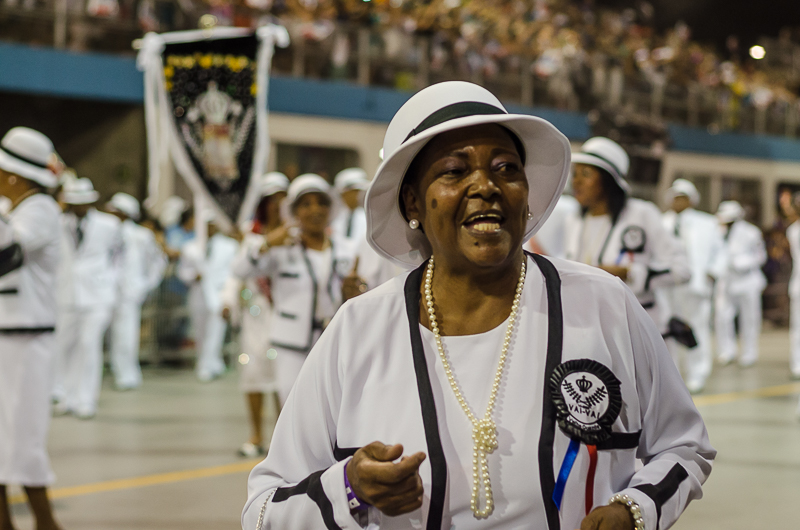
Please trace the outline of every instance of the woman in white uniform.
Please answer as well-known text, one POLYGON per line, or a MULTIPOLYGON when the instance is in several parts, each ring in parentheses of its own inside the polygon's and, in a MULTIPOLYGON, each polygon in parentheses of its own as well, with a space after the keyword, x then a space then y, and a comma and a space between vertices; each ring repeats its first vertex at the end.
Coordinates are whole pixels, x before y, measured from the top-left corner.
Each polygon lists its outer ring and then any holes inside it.
MULTIPOLYGON (((789 244, 793 265, 791 278, 789 284, 788 292, 790 299, 790 367, 791 379, 800 380, 800 220, 796 220, 786 229, 786 236, 789 244)), ((792 198, 792 206, 800 216, 800 193, 796 193, 792 198)), ((800 412, 800 404, 797 411, 800 412)))
POLYGON ((545 221, 562 191, 569 169, 569 141, 550 124, 533 116, 508 114, 496 98, 480 86, 462 82, 446 82, 427 88, 410 98, 390 123, 383 146, 386 156, 366 197, 370 243, 382 254, 415 269, 343 305, 310 354, 278 421, 268 457, 249 476, 249 496, 242 518, 243 530, 314 528, 507 528, 623 530, 669 528, 692 499, 698 498, 714 457, 704 426, 654 324, 625 284, 610 275, 585 265, 523 254, 522 244, 545 221))
MULTIPOLYGON (((274 357, 275 351, 270 349, 272 299, 269 279, 265 277, 254 277, 244 280, 232 274, 226 284, 223 295, 223 317, 242 323, 239 338, 241 355, 239 356, 240 374, 240 390, 245 394, 251 431, 249 440, 242 445, 238 452, 240 456, 250 458, 266 454, 262 430, 264 395, 273 395, 278 414, 280 410, 280 400, 277 394, 274 357)), ((241 259, 246 259, 246 254, 253 241, 260 246, 263 242, 263 236, 279 228, 283 223, 281 216, 281 203, 285 199, 289 181, 282 173, 274 172, 265 175, 260 185, 260 199, 253 218, 244 229, 244 241, 239 250, 241 259)))
POLYGON ((722 364, 731 364, 738 356, 740 367, 749 367, 754 365, 759 356, 759 341, 762 323, 762 303, 761 296, 767 284, 766 278, 761 269, 768 259, 762 232, 758 227, 744 220, 745 214, 744 208, 736 201, 723 201, 719 206, 716 216, 722 228, 727 267, 719 282, 715 291, 715 329, 717 341, 717 357, 722 364), (737 347, 735 319, 739 316, 739 333, 741 340, 741 350, 737 347))
POLYGON ((47 166, 54 152, 52 142, 39 132, 27 128, 17 127, 9 131, 0 143, 0 194, 11 201, 11 210, 7 217, 0 217, 0 528, 13 529, 6 491, 7 484, 21 484, 25 490, 39 530, 58 530, 47 495, 47 487, 55 481, 47 451, 47 436, 50 420, 50 397, 56 347, 54 332, 56 319, 55 283, 60 251, 59 226, 61 213, 57 204, 44 190, 57 184, 57 178, 47 166))
POLYGON ((248 250, 240 254, 234 263, 233 273, 242 278, 263 276, 270 279, 273 299, 271 345, 276 353, 276 371, 280 400, 284 403, 310 350, 342 302, 342 283, 351 271, 356 250, 352 244, 327 235, 332 203, 331 188, 323 178, 314 174, 305 174, 296 178, 289 187, 286 202, 293 222, 271 232, 265 238, 248 240, 248 250))
POLYGON ((573 192, 582 209, 581 215, 572 217, 567 225, 566 259, 598 267, 624 280, 658 326, 665 326, 667 315, 660 314, 656 305, 655 289, 688 283, 691 273, 686 253, 676 238, 662 227, 661 213, 655 205, 649 202, 629 197, 630 187, 626 180, 630 158, 621 146, 607 138, 597 137, 586 141, 579 152, 571 157, 574 167, 573 192))

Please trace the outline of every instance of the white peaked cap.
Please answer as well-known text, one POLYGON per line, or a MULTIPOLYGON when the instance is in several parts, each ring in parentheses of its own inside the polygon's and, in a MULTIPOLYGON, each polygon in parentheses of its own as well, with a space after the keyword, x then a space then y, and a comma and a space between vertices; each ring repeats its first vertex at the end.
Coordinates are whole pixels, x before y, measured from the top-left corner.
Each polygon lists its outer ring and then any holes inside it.
POLYGON ((626 180, 630 165, 630 160, 628 155, 624 149, 617 143, 605 137, 595 137, 586 141, 581 147, 581 151, 572 155, 572 164, 584 164, 594 166, 603 169, 611 174, 618 186, 626 193, 630 193, 630 186, 626 180))
POLYGON ((427 87, 408 100, 395 115, 388 127, 383 146, 384 158, 367 192, 365 206, 368 223, 367 237, 370 244, 379 254, 405 267, 421 265, 432 253, 427 238, 421 230, 412 230, 400 209, 400 192, 402 183, 410 164, 423 147, 435 136, 448 131, 483 124, 499 124, 518 137, 524 149, 525 170, 529 184, 528 206, 532 215, 527 223, 526 240, 538 230, 550 214, 562 192, 569 174, 570 150, 568 139, 546 120, 529 115, 509 114, 493 94, 479 85, 460 81, 447 81, 427 87))
POLYGON ((692 206, 696 206, 699 204, 700 198, 699 192, 692 182, 685 179, 676 179, 666 193, 667 200, 671 202, 676 196, 685 196, 689 199, 692 206))
POLYGON ((306 173, 295 178, 291 183, 287 192, 287 203, 292 207, 299 198, 308 193, 322 193, 330 197, 331 188, 327 181, 319 175, 311 173, 306 173))
POLYGON ((341 170, 336 176, 334 180, 334 188, 340 193, 350 190, 356 189, 359 190, 366 190, 369 185, 369 179, 367 173, 363 169, 356 167, 341 170))
POLYGON ((0 142, 0 169, 35 182, 44 187, 55 187, 57 183, 57 177, 48 166, 54 153, 54 148, 51 140, 43 134, 35 130, 25 127, 14 127, 6 133, 0 142))
POLYGON ((744 218, 745 214, 744 209, 738 201, 729 200, 721 202, 718 208, 716 215, 717 218, 720 223, 725 224, 731 223, 744 218))
POLYGON ((278 172, 270 172, 263 176, 259 184, 259 196, 262 198, 270 196, 280 192, 286 192, 290 184, 288 179, 285 174, 278 172))
POLYGON ((138 200, 127 193, 119 192, 114 194, 108 204, 112 208, 121 212, 131 219, 138 220, 140 215, 140 206, 138 200))
POLYGON ((78 179, 66 181, 62 189, 61 199, 64 203, 74 205, 93 204, 99 199, 99 193, 94 190, 92 183, 88 178, 78 178, 78 179))

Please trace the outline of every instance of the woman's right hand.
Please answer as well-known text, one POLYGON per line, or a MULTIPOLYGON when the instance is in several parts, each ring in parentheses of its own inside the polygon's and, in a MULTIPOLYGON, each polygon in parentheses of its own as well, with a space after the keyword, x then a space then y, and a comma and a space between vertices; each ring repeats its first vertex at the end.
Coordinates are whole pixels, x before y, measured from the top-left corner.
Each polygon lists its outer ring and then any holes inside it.
POLYGON ((409 456, 403 456, 399 462, 393 462, 403 455, 403 446, 399 444, 389 446, 377 441, 358 449, 347 467, 347 477, 354 492, 359 499, 375 507, 388 516, 396 516, 414 511, 422 505, 423 486, 419 471, 419 467, 426 457, 425 453, 419 452, 409 456))
POLYGON ((290 237, 290 227, 288 224, 284 224, 266 234, 265 241, 265 248, 262 248, 262 252, 269 247, 282 246, 288 244, 290 237))

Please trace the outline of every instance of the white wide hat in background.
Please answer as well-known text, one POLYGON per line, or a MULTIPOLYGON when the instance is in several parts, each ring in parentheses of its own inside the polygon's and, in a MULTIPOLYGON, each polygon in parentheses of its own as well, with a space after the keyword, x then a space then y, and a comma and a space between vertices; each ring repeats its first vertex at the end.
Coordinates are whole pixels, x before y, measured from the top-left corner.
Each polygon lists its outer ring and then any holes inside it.
POLYGON ((617 184, 626 194, 630 192, 630 187, 626 179, 630 164, 630 160, 628 155, 624 149, 617 143, 605 137, 594 137, 586 141, 581 147, 580 152, 572 154, 572 164, 584 164, 594 166, 602 169, 608 172, 614 179, 617 184))
POLYGON ((187 207, 185 200, 177 196, 171 196, 166 199, 163 204, 159 216, 159 222, 163 228, 167 228, 177 224, 180 220, 181 215, 185 212, 187 207))
POLYGON ((0 169, 35 182, 44 187, 56 187, 58 178, 48 166, 54 154, 54 148, 51 140, 43 134, 35 130, 25 127, 14 127, 6 133, 0 142, 0 169))
POLYGON ((670 203, 678 196, 684 196, 690 199, 691 206, 697 206, 700 200, 700 196, 698 191, 692 182, 688 181, 689 180, 679 178, 674 181, 666 193, 666 200, 670 203))
POLYGON ((134 197, 126 193, 120 192, 116 192, 112 197, 108 204, 110 208, 118 211, 124 214, 128 217, 134 220, 138 220, 140 215, 140 206, 138 200, 134 197))
POLYGON ((61 199, 64 203, 74 205, 93 204, 99 199, 99 193, 94 190, 92 183, 88 178, 79 178, 64 183, 61 194, 61 199))
POLYGON ((270 172, 263 176, 259 185, 259 196, 262 198, 270 196, 280 192, 286 192, 290 184, 288 179, 285 174, 278 172, 270 172))
POLYGON ((536 232, 549 216, 564 188, 570 170, 570 147, 567 138, 546 120, 529 115, 509 114, 493 94, 479 85, 460 81, 448 81, 425 88, 407 101, 394 116, 387 130, 383 146, 384 158, 367 192, 365 206, 368 222, 367 238, 371 246, 380 254, 405 267, 421 265, 430 255, 431 251, 427 238, 421 230, 412 230, 400 209, 400 189, 408 167, 419 152, 433 137, 448 131, 481 124, 498 124, 508 129, 518 137, 524 149, 525 170, 529 184, 528 206, 532 215, 527 224, 526 239, 536 232))
POLYGON ((719 222, 723 224, 731 223, 744 218, 745 214, 745 210, 738 201, 728 200, 730 201, 724 201, 720 203, 716 216, 719 222))
POLYGON ((341 170, 334 179, 334 187, 339 194, 343 193, 347 191, 355 189, 360 190, 366 190, 369 185, 369 179, 367 173, 361 168, 354 167, 341 170))
POLYGON ((287 219, 294 217, 293 212, 293 208, 298 199, 304 195, 310 193, 321 193, 327 196, 331 202, 331 211, 328 219, 335 218, 338 203, 334 199, 331 186, 324 178, 319 175, 312 173, 306 173, 295 178, 291 183, 287 191, 287 198, 282 205, 282 218, 287 219))

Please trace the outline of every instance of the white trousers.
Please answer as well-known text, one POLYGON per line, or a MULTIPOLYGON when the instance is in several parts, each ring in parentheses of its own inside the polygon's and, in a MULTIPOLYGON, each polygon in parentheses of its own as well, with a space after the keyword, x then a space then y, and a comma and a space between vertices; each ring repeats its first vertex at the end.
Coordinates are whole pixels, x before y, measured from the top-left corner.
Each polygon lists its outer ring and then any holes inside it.
POLYGON ((791 371, 794 376, 800 376, 800 296, 790 296, 790 342, 791 356, 790 363, 791 371))
POLYGON ((689 349, 673 340, 667 340, 670 351, 677 366, 685 373, 687 385, 691 383, 702 387, 710 375, 713 367, 713 360, 711 338, 711 297, 699 295, 684 286, 674 287, 671 296, 671 305, 673 315, 687 323, 692 329, 698 344, 695 348, 689 349))
POLYGON ((31 335, 0 335, 0 485, 15 484, 34 487, 48 486, 53 483, 55 478, 51 468, 47 450, 47 438, 51 414, 51 395, 53 366, 56 350, 56 340, 53 332, 31 335))
POLYGON ((96 412, 102 382, 103 364, 103 337, 109 325, 111 317, 111 309, 104 307, 99 308, 69 308, 60 310, 56 333, 58 344, 59 356, 54 395, 69 411, 89 416, 96 412))
MULTIPOLYGON (((285 402, 308 355, 308 352, 301 352, 273 346, 277 354, 274 363, 278 392, 282 406, 285 402)), ((315 344, 321 335, 321 331, 315 331, 312 337, 312 345, 315 344)))
POLYGON ((209 310, 205 304, 201 291, 190 291, 189 304, 193 330, 194 329, 197 357, 195 370, 198 378, 204 381, 210 380, 220 375, 225 371, 225 366, 222 351, 227 324, 219 312, 209 310))
POLYGON ((739 328, 741 343, 741 353, 739 357, 739 363, 747 365, 756 361, 759 353, 758 346, 761 331, 762 319, 761 290, 734 294, 723 292, 717 295, 715 303, 715 330, 717 339, 718 357, 722 362, 729 362, 737 358, 737 345, 734 321, 737 313, 739 317, 739 328))
POLYGON ((111 326, 111 340, 110 363, 116 386, 120 388, 136 388, 140 386, 142 381, 142 376, 139 359, 141 324, 141 313, 142 305, 136 301, 120 300, 115 308, 111 326))

